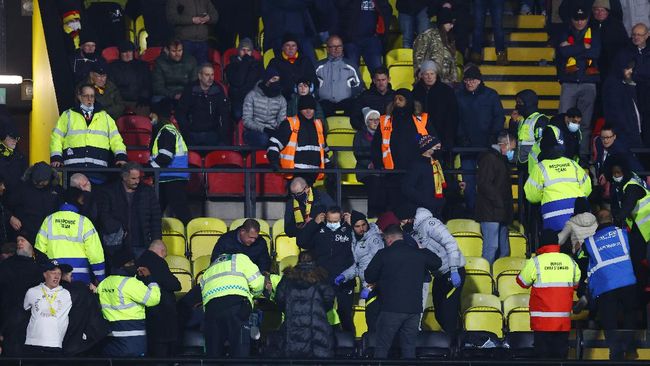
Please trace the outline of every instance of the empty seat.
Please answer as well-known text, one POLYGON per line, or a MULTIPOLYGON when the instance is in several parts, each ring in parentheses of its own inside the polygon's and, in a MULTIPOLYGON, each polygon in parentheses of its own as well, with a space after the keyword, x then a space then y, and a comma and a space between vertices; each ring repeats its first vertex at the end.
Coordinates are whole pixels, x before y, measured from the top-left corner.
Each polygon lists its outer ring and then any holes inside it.
POLYGON ((331 116, 327 118, 328 134, 334 132, 351 133, 355 133, 355 131, 352 127, 350 122, 350 118, 347 116, 331 116))
POLYGON ((273 240, 275 243, 276 238, 282 235, 285 235, 284 226, 284 219, 278 219, 273 223, 272 228, 272 234, 273 240))
POLYGON ((217 218, 207 217, 200 217, 192 220, 188 223, 187 228, 188 247, 190 254, 190 258, 194 260, 199 257, 205 255, 211 255, 214 246, 221 235, 227 232, 227 226, 223 221, 217 218))
POLYGON ((422 320, 422 331, 441 331, 442 329, 435 316, 434 307, 429 307, 424 310, 422 320))
MULTIPOLYGON (((190 173, 190 178, 187 187, 187 192, 195 194, 203 194, 205 187, 205 177, 204 173, 198 172, 190 173)), ((198 152, 192 151, 188 151, 188 167, 193 168, 203 168, 203 163, 202 158, 198 152)))
POLYGON ((414 76, 414 72, 413 65, 409 63, 410 64, 401 64, 389 66, 389 71, 391 78, 391 83, 394 84, 396 89, 405 88, 411 90, 413 89, 413 85, 415 81, 414 76))
POLYGON ((107 63, 111 63, 119 59, 119 51, 118 47, 114 46, 110 47, 106 47, 102 52, 102 56, 106 61, 107 63))
POLYGON ((219 82, 223 80, 223 73, 222 60, 221 55, 218 50, 214 49, 209 49, 208 53, 209 61, 211 62, 214 69, 214 80, 219 82))
POLYGON ((506 322, 506 327, 509 332, 526 332, 531 331, 530 326, 529 301, 529 294, 516 294, 508 297, 503 301, 503 312, 506 322))
POLYGON ((467 257, 469 256, 478 257, 482 257, 482 250, 483 240, 481 236, 473 233, 458 233, 453 235, 454 236, 463 255, 467 257))
POLYGON ((278 264, 278 271, 281 275, 282 274, 285 268, 295 266, 298 262, 298 256, 293 255, 291 256, 287 256, 281 259, 278 264))
POLYGON ((181 285, 181 290, 175 293, 177 298, 181 297, 192 289, 193 285, 193 281, 192 274, 188 272, 183 271, 179 271, 171 270, 172 274, 178 279, 181 285))
MULTIPOLYGON (((397 64, 408 63, 413 64, 413 50, 409 48, 397 48, 399 49, 394 49, 387 52, 385 58, 385 63, 389 68, 393 65, 397 64)), ((392 72, 391 75, 392 78, 392 72)))
MULTIPOLYGON (((356 168, 357 162, 353 151, 336 151, 336 158, 337 166, 342 169, 352 169, 356 168)), ((347 173, 342 175, 342 185, 360 185, 363 184, 356 179, 356 174, 352 173, 347 173)))
POLYGON ((192 267, 194 279, 197 284, 199 282, 199 278, 203 273, 210 265, 210 261, 211 257, 210 255, 206 255, 196 258, 192 263, 192 267))
POLYGON ((448 229, 451 234, 460 233, 473 233, 478 235, 482 235, 481 229, 479 223, 471 219, 452 219, 447 221, 446 225, 448 229))
POLYGON ((186 255, 186 239, 185 228, 182 222, 176 218, 166 217, 162 217, 162 239, 166 246, 169 255, 182 256, 186 255))
MULTIPOLYGON (((244 173, 207 173, 208 194, 215 196, 243 196, 244 192, 244 173)), ((239 152, 233 151, 215 151, 206 155, 204 162, 205 168, 244 168, 244 163, 243 159, 239 152)))
POLYGON ((526 237, 521 234, 517 232, 512 232, 512 230, 509 234, 510 256, 513 257, 517 257, 526 258, 527 248, 527 241, 526 237))
POLYGON ((490 264, 485 258, 479 257, 466 257, 466 266, 465 264, 466 275, 465 282, 462 289, 463 296, 474 293, 492 294, 493 290, 493 280, 490 271, 490 264))
POLYGON ((186 258, 182 256, 172 255, 168 255, 164 258, 172 272, 177 271, 191 273, 191 266, 190 261, 186 258))
POLYGON ((145 148, 148 150, 151 139, 152 129, 151 121, 148 117, 136 115, 126 115, 119 117, 116 121, 116 125, 125 145, 130 146, 137 146, 145 148))
POLYGON ((273 49, 268 49, 270 50, 266 50, 263 55, 263 60, 264 68, 266 68, 271 60, 275 57, 273 49))
MULTIPOLYGON (((257 173, 256 176, 256 191, 258 195, 269 197, 284 197, 287 193, 287 184, 281 173, 257 173)), ((255 166, 259 168, 267 168, 271 166, 265 151, 255 151, 255 166)))
POLYGON ((351 131, 346 132, 341 132, 331 133, 327 134, 326 139, 328 147, 329 146, 344 147, 353 147, 353 141, 355 133, 351 131))
POLYGON ((516 294, 526 294, 530 293, 530 289, 525 289, 518 285, 516 281, 517 276, 525 264, 526 259, 515 257, 503 257, 496 260, 493 265, 493 275, 495 282, 497 292, 502 300, 504 300, 510 296, 516 294))
POLYGON ((127 151, 127 156, 129 161, 136 162, 142 165, 146 165, 149 163, 150 159, 150 152, 149 150, 139 149, 132 149, 127 151))
POLYGON ((155 62, 155 61, 160 55, 162 51, 162 47, 149 47, 144 51, 140 57, 140 61, 141 60, 145 62, 149 65, 150 69, 153 69, 155 62))
POLYGON ((300 249, 296 243, 296 238, 291 238, 287 236, 281 235, 275 239, 275 260, 280 261, 284 258, 290 256, 296 256, 300 253, 300 249))
POLYGON ((503 315, 501 309, 501 302, 496 296, 487 294, 472 294, 462 298, 462 303, 461 307, 463 314, 463 321, 465 330, 470 331, 486 331, 496 334, 498 338, 503 338, 503 315))

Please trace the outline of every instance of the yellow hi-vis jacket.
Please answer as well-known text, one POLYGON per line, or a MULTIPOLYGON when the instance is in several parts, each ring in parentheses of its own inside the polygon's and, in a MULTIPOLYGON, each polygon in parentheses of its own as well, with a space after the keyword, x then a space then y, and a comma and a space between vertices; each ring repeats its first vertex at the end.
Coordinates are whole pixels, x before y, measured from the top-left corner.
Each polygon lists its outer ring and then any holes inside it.
POLYGON ((109 321, 111 332, 108 336, 117 337, 125 337, 146 336, 146 331, 145 318, 146 320, 145 308, 155 306, 159 304, 161 295, 160 288, 157 283, 151 282, 148 286, 136 278, 117 275, 111 275, 98 285, 97 290, 104 318, 109 321))
POLYGON ((222 254, 216 259, 204 273, 200 282, 203 305, 206 306, 210 300, 220 297, 232 295, 242 296, 248 299, 252 306, 254 296, 261 294, 264 288, 264 277, 260 272, 258 267, 244 254, 222 254))
POLYGON ((629 227, 632 228, 633 224, 636 224, 643 237, 646 242, 650 240, 650 191, 633 176, 623 187, 623 193, 627 187, 631 185, 638 185, 645 190, 646 194, 642 199, 638 200, 631 214, 633 215, 631 217, 626 218, 626 222, 629 227))

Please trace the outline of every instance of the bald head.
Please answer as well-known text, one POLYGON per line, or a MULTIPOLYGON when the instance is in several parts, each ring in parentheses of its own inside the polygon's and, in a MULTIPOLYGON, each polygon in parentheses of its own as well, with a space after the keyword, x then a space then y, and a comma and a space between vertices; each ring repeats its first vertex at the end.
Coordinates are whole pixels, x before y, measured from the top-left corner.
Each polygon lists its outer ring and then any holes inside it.
POLYGON ((160 257, 164 259, 167 255, 167 250, 166 246, 162 240, 155 240, 153 241, 152 241, 149 247, 149 250, 155 253, 160 257))
POLYGON ((612 215, 610 211, 606 209, 602 209, 597 212, 597 221, 599 225, 608 224, 613 223, 613 219, 612 215))
POLYGON ((91 192, 92 187, 91 183, 87 177, 83 174, 79 173, 74 173, 70 178, 70 187, 74 187, 86 192, 91 192))
POLYGON ((302 193, 306 189, 307 185, 307 184, 304 178, 300 177, 296 177, 291 181, 290 188, 291 193, 295 195, 302 193))
POLYGON ((633 44, 639 48, 645 48, 647 44, 647 40, 649 35, 649 30, 648 26, 643 23, 638 23, 632 28, 631 35, 632 40, 633 44))

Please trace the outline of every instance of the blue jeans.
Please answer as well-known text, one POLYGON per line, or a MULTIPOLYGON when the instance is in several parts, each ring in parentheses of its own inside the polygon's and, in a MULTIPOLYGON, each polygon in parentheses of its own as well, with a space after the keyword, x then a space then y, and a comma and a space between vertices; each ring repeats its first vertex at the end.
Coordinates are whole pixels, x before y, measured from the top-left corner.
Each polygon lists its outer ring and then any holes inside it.
POLYGON ((472 171, 472 174, 462 174, 464 183, 465 182, 466 186, 464 190, 464 194, 466 206, 469 213, 472 214, 475 206, 476 196, 476 179, 477 161, 473 158, 461 158, 461 169, 464 170, 472 171))
POLYGON ((266 148, 268 145, 269 140, 269 136, 264 132, 253 130, 245 129, 243 133, 243 138, 246 145, 257 147, 261 147, 266 148))
POLYGON ((521 0, 522 5, 526 5, 532 11, 534 8, 536 2, 538 9, 538 11, 546 10, 545 9, 545 1, 543 0, 521 0))
POLYGON ((508 232, 508 227, 506 224, 498 222, 482 222, 480 223, 483 240, 482 257, 486 259, 491 264, 498 258, 509 256, 510 252, 508 232), (498 256, 496 255, 498 250, 498 256))
POLYGON ((412 48, 415 37, 431 27, 430 20, 427 13, 427 9, 426 7, 414 15, 403 13, 399 13, 398 17, 400 29, 403 35, 402 48, 412 48))
MULTIPOLYGON (((383 51, 382 43, 379 37, 375 36, 370 36, 372 37, 363 38, 353 43, 346 43, 344 46, 346 57, 358 67, 360 62, 360 57, 363 56, 365 63, 370 71, 371 73, 377 68, 382 65, 381 59, 383 51)), ((360 74, 358 78, 362 78, 360 74)))
POLYGON ((208 62, 208 46, 207 41, 198 41, 182 40, 183 48, 183 53, 191 55, 196 59, 198 66, 208 62))
POLYGON ((494 32, 495 46, 498 52, 505 50, 505 36, 503 28, 503 22, 504 0, 475 0, 474 15, 474 28, 472 44, 472 52, 477 53, 482 53, 486 13, 489 6, 492 22, 492 27, 494 32))

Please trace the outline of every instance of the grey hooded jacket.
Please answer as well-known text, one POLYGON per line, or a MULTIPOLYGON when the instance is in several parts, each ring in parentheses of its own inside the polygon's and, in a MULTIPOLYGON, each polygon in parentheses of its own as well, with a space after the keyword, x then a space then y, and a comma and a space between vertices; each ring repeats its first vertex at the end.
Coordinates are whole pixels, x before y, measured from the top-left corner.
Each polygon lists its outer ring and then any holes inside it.
POLYGON ((315 72, 319 83, 318 94, 318 99, 337 103, 343 100, 356 97, 363 91, 365 87, 358 70, 354 65, 345 59, 341 58, 329 58, 318 62, 315 72))
POLYGON ((413 237, 418 243, 421 248, 427 248, 439 257, 443 263, 438 270, 434 274, 434 276, 443 275, 448 272, 465 266, 465 259, 459 248, 455 239, 450 233, 447 228, 441 221, 434 217, 430 211, 424 208, 418 208, 415 215, 413 237))
POLYGON ((243 105, 243 113, 242 117, 244 125, 247 129, 261 132, 266 128, 275 130, 281 122, 286 119, 287 103, 283 96, 280 94, 274 97, 267 97, 263 92, 258 84, 245 97, 243 105))
POLYGON ((366 285, 364 273, 368 265, 374 256, 379 250, 384 248, 384 243, 381 234, 381 232, 375 223, 369 223, 369 229, 359 241, 353 234, 352 249, 354 263, 346 270, 342 274, 345 278, 346 282, 351 280, 358 276, 362 282, 362 285, 366 285))

